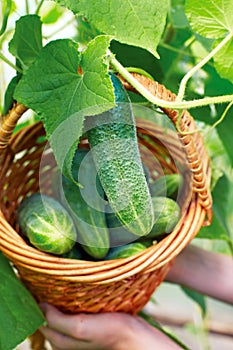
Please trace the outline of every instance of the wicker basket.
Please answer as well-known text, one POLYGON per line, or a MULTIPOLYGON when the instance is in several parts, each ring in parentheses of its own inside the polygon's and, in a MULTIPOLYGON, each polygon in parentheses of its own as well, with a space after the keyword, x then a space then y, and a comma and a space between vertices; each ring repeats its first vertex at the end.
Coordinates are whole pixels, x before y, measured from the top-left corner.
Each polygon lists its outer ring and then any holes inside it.
MULTIPOLYGON (((204 148, 202 139, 199 133, 186 134, 170 130, 164 130, 153 123, 139 119, 137 123, 138 138, 142 157, 149 169, 169 173, 180 172, 184 177, 184 184, 178 199, 182 209, 182 216, 172 233, 159 242, 142 252, 128 258, 111 261, 90 262, 56 257, 39 251, 26 243, 17 232, 16 221, 16 211, 19 204, 26 195, 39 190, 43 193, 51 194, 51 174, 56 167, 56 163, 50 149, 43 151, 46 143, 42 124, 38 123, 24 128, 13 134, 13 130, 20 116, 25 112, 26 108, 20 104, 16 104, 8 115, 2 119, 0 134, 0 160, 1 164, 0 183, 1 210, 0 215, 0 248, 16 267, 22 280, 38 301, 51 303, 66 313, 87 312, 94 313, 98 312, 117 311, 136 313, 144 306, 157 286, 163 281, 174 259, 198 232, 201 226, 211 220, 211 198, 209 189, 210 175, 209 158, 204 148), (43 152, 43 158, 43 165, 39 164, 43 152)), ((176 96, 162 86, 141 76, 134 75, 143 84, 156 96, 168 100, 174 100, 176 96)), ((184 132, 194 131, 196 127, 193 119, 186 110, 181 117, 180 129, 184 132)), ((164 110, 170 119, 176 124, 177 114, 174 110, 164 110)), ((125 83, 126 88, 131 88, 125 83)))

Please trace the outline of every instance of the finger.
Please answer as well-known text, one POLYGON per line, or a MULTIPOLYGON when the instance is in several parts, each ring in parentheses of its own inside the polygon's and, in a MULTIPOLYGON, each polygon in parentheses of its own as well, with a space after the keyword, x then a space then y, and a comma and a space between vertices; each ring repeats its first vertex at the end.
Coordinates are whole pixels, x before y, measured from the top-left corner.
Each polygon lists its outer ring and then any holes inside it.
POLYGON ((53 348, 53 350, 78 350, 76 349, 83 350, 89 350, 93 349, 91 345, 87 342, 80 341, 78 340, 58 332, 48 327, 41 327, 40 330, 41 332, 44 336, 50 343, 53 348))
POLYGON ((66 315, 62 313, 52 306, 47 304, 45 310, 45 314, 48 324, 49 328, 79 340, 84 341, 103 343, 108 344, 112 341, 114 341, 120 329, 121 334, 124 329, 124 325, 128 324, 131 320, 132 317, 129 315, 118 313, 90 314, 66 315))
POLYGON ((84 328, 82 326, 82 315, 67 315, 61 312, 57 309, 51 305, 47 304, 43 304, 43 305, 42 309, 45 315, 47 322, 49 328, 61 333, 70 337, 74 337, 77 339, 81 340, 85 340, 85 337, 82 335, 86 332, 84 332, 84 328))

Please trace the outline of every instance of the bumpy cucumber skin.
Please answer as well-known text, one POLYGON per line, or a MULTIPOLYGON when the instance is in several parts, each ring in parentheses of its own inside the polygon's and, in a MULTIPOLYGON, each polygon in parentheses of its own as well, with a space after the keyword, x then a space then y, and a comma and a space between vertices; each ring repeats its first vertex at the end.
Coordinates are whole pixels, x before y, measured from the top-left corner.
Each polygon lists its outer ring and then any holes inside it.
POLYGON ((177 195, 179 188, 182 184, 183 179, 181 175, 179 174, 169 174, 162 176, 153 182, 149 184, 150 192, 152 197, 166 196, 167 197, 172 198, 174 199, 177 195))
POLYGON ((114 211, 117 215, 120 221, 126 226, 128 230, 136 235, 141 236, 148 234, 152 228, 154 219, 153 212, 153 207, 149 190, 145 177, 139 152, 137 140, 135 122, 129 98, 119 79, 115 75, 110 74, 113 83, 116 101, 116 107, 100 115, 87 117, 85 123, 85 127, 87 131, 88 139, 99 176, 106 195, 114 211))
POLYGON ((82 188, 64 176, 62 178, 62 193, 61 198, 62 204, 66 207, 74 221, 77 231, 77 240, 85 251, 92 257, 97 259, 101 259, 105 257, 109 250, 110 243, 109 240, 109 233, 107 227, 105 216, 105 212, 104 191, 98 179, 95 175, 96 172, 95 167, 91 153, 84 149, 80 149, 76 151, 73 163, 72 171, 74 179, 81 184, 82 188))
POLYGON ((39 194, 33 194, 25 199, 18 208, 18 215, 17 219, 21 231, 29 240, 32 245, 38 249, 52 254, 59 255, 63 254, 71 250, 76 241, 76 230, 72 218, 63 206, 57 201, 51 197, 39 194))
POLYGON ((137 242, 133 242, 135 243, 130 243, 126 245, 119 246, 111 249, 109 253, 106 257, 105 260, 113 260, 122 258, 126 258, 136 254, 147 249, 148 245, 145 243, 137 242))

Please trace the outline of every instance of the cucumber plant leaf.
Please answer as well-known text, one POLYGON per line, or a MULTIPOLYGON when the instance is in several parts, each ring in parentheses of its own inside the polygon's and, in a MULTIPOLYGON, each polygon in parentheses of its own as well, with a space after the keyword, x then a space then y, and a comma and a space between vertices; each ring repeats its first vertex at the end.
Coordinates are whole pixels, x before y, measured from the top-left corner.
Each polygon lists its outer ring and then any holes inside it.
MULTIPOLYGON (((14 34, 9 44, 9 50, 16 59, 16 65, 20 70, 25 71, 27 70, 39 53, 42 48, 42 24, 39 17, 36 15, 27 15, 21 17, 16 23, 14 34)), ((21 79, 22 73, 17 72, 16 76, 12 78, 12 79, 8 85, 4 98, 4 103, 3 114, 7 114, 13 103, 14 99, 13 97, 15 89, 20 79, 21 79)))
POLYGON ((157 50, 157 46, 163 33, 164 28, 169 7, 169 2, 166 0, 162 1, 154 0, 137 1, 127 0, 92 0, 88 1, 84 0, 57 0, 58 3, 65 6, 77 14, 85 16, 90 23, 102 33, 110 35, 119 42, 140 47, 146 49, 158 58, 157 50))
POLYGON ((209 0, 205 1, 197 0, 187 0, 186 7, 186 14, 193 29, 197 33, 207 38, 216 39, 215 46, 229 34, 232 36, 229 40, 220 51, 220 52, 216 54, 214 58, 216 70, 217 70, 221 77, 226 78, 233 82, 233 61, 232 57, 233 53, 233 23, 232 19, 233 15, 233 0, 209 0))
POLYGON ((213 220, 211 225, 207 227, 203 227, 198 233, 197 238, 203 238, 219 240, 225 240, 233 249, 233 229, 232 224, 233 202, 233 187, 232 174, 226 175, 225 173, 218 181, 212 193, 213 199, 213 220))
POLYGON ((233 153, 232 151, 233 147, 232 128, 232 109, 233 107, 231 107, 231 108, 228 112, 228 113, 224 119, 224 121, 217 126, 218 133, 221 139, 224 146, 226 152, 229 158, 229 166, 233 167, 233 153))
POLYGON ((15 93, 15 99, 35 111, 40 117, 43 122, 45 129, 56 159, 59 166, 66 175, 73 179, 71 172, 72 159, 80 137, 82 134, 83 124, 85 116, 98 114, 111 108, 114 106, 114 94, 111 80, 108 74, 108 65, 105 61, 106 54, 110 41, 110 36, 98 36, 90 42, 86 50, 82 54, 78 50, 78 44, 69 39, 62 39, 50 42, 40 52, 36 59, 22 78, 17 87, 15 93))
POLYGON ((171 0, 171 6, 170 15, 171 21, 174 27, 177 28, 185 28, 189 26, 189 23, 185 14, 185 0, 171 0))
POLYGON ((225 173, 229 173, 231 170, 231 160, 226 151, 223 140, 220 136, 218 132, 217 128, 211 129, 213 128, 204 122, 196 121, 199 129, 203 135, 205 148, 209 156, 211 164, 211 190, 212 192, 218 181, 225 173))
POLYGON ((38 15, 27 15, 22 17, 16 22, 16 26, 13 38, 9 44, 9 50, 19 61, 23 70, 27 70, 39 53, 42 48, 42 29, 41 31, 42 24, 38 15))
POLYGON ((93 39, 97 36, 101 34, 98 30, 91 25, 83 16, 77 16, 77 20, 76 18, 77 24, 77 33, 76 37, 78 42, 84 46, 85 46, 93 39))
POLYGON ((229 33, 233 33, 233 23, 232 19, 233 13, 233 0, 208 0, 204 1, 200 0, 186 0, 186 14, 189 21, 194 31, 203 36, 209 38, 216 39, 225 37, 229 33))
MULTIPOLYGON (((233 40, 231 39, 216 55, 214 58, 215 63, 215 67, 218 72, 222 78, 225 78, 229 80, 233 83, 233 40)), ((216 44, 219 42, 217 40, 216 44)))
POLYGON ((0 306, 0 349, 8 350, 12 350, 28 336, 38 329, 45 321, 43 314, 37 305, 34 299, 28 291, 22 284, 15 275, 9 263, 0 251, 0 297, 1 301, 0 306))
POLYGON ((12 107, 14 99, 13 98, 14 92, 17 85, 21 77, 21 74, 17 74, 19 75, 14 76, 9 83, 5 92, 4 97, 3 115, 6 115, 10 108, 12 107))

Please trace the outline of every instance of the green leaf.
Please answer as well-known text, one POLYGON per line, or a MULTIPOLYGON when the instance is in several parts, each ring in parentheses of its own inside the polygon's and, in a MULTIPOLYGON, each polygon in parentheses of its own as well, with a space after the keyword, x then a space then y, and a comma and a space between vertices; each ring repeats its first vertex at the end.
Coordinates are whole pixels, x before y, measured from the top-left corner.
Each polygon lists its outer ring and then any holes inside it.
POLYGON ((163 33, 167 14, 169 8, 169 4, 168 0, 161 1, 155 0, 136 1, 130 0, 97 0, 99 1, 93 0, 88 1, 84 0, 57 0, 57 2, 67 7, 77 14, 84 15, 91 24, 101 32, 114 37, 117 41, 131 45, 138 46, 146 49, 158 58, 157 50, 157 46, 163 33))
MULTIPOLYGON (((217 46, 226 35, 230 33, 233 37, 233 24, 232 20, 233 14, 233 0, 209 0, 205 1, 197 0, 187 0, 186 7, 186 13, 192 27, 194 31, 203 36, 207 38, 211 38, 217 40, 214 46, 217 46)), ((216 68, 221 77, 228 79, 233 83, 233 42, 232 37, 225 46, 215 55, 214 59, 216 68)))
POLYGON ((233 210, 233 186, 232 173, 228 175, 230 176, 225 175, 221 177, 216 186, 213 193, 213 207, 216 215, 219 220, 222 224, 222 226, 226 228, 226 230, 228 233, 229 237, 233 238, 232 216, 233 210))
POLYGON ((41 23, 40 18, 36 15, 27 15, 22 17, 16 22, 16 26, 15 30, 14 35, 9 45, 9 50, 20 62, 23 69, 27 70, 39 53, 42 47, 42 42, 41 23))
POLYGON ((233 15, 233 0, 186 0, 186 14, 189 21, 194 31, 201 35, 205 37, 210 38, 216 39, 225 37, 229 32, 233 33, 233 23, 232 19, 233 15))
POLYGON ((4 0, 1 7, 1 19, 0 32, 0 36, 1 36, 5 33, 7 26, 8 21, 10 14, 12 5, 12 1, 10 0, 4 0))
POLYGON ((45 126, 47 137, 49 140, 59 166, 66 175, 72 178, 71 171, 71 165, 73 156, 80 137, 82 134, 83 124, 85 116, 90 115, 98 114, 111 108, 114 106, 114 95, 111 80, 108 74, 108 66, 104 61, 107 49, 110 42, 110 37, 106 36, 99 36, 93 40, 82 55, 78 50, 78 44, 68 39, 64 39, 51 42, 43 48, 37 58, 20 81, 15 93, 15 98, 39 114, 45 126), (82 74, 77 73, 80 66, 82 69, 82 74))
POLYGON ((143 311, 141 311, 138 313, 138 317, 139 316, 142 318, 149 324, 153 327, 157 329, 161 332, 163 333, 178 345, 179 345, 180 348, 184 350, 191 350, 183 343, 173 334, 172 334, 159 325, 159 324, 155 319, 148 315, 143 311))
POLYGON ((182 286, 181 287, 181 288, 186 295, 196 303, 198 304, 201 309, 202 313, 202 316, 205 317, 207 309, 205 297, 204 295, 186 287, 182 286))
POLYGON ((8 350, 12 350, 28 336, 38 329, 41 325, 45 323, 45 320, 41 311, 33 298, 26 288, 21 283, 15 275, 6 258, 5 258, 0 251, 0 301, 1 299, 0 308, 0 349, 8 350))
POLYGON ((78 42, 84 45, 86 45, 93 39, 97 36, 101 34, 101 33, 88 22, 85 17, 81 16, 78 16, 77 19, 77 37, 76 37, 78 42))
MULTIPOLYGON (((233 83, 233 40, 231 40, 214 56, 215 67, 218 72, 222 78, 225 78, 229 80, 233 83)), ((216 44, 217 45, 220 41, 217 41, 216 44)))
POLYGON ((230 163, 231 163, 225 148, 222 141, 216 128, 212 129, 207 123, 201 122, 197 120, 196 123, 199 129, 203 135, 204 140, 205 148, 209 156, 211 163, 211 190, 213 190, 216 184, 221 177, 225 174, 229 172, 231 168, 230 163))
POLYGON ((170 13, 172 25, 176 28, 185 28, 189 26, 189 23, 185 14, 185 0, 171 0, 171 15, 170 13))
POLYGON ((224 121, 217 126, 218 133, 220 137, 226 151, 228 155, 230 161, 229 164, 232 168, 233 166, 233 151, 232 153, 233 146, 232 127, 232 107, 224 119, 224 121))
POLYGON ((207 227, 203 227, 198 233, 197 238, 203 238, 225 240, 231 245, 233 245, 233 229, 232 224, 233 202, 233 188, 232 173, 230 173, 229 176, 223 175, 219 180, 212 193, 213 199, 213 220, 211 225, 207 227))
POLYGON ((14 92, 19 80, 20 80, 21 75, 16 75, 18 76, 13 77, 9 84, 8 85, 7 89, 4 96, 4 100, 3 115, 6 115, 9 110, 12 106, 14 100, 13 98, 14 92))

